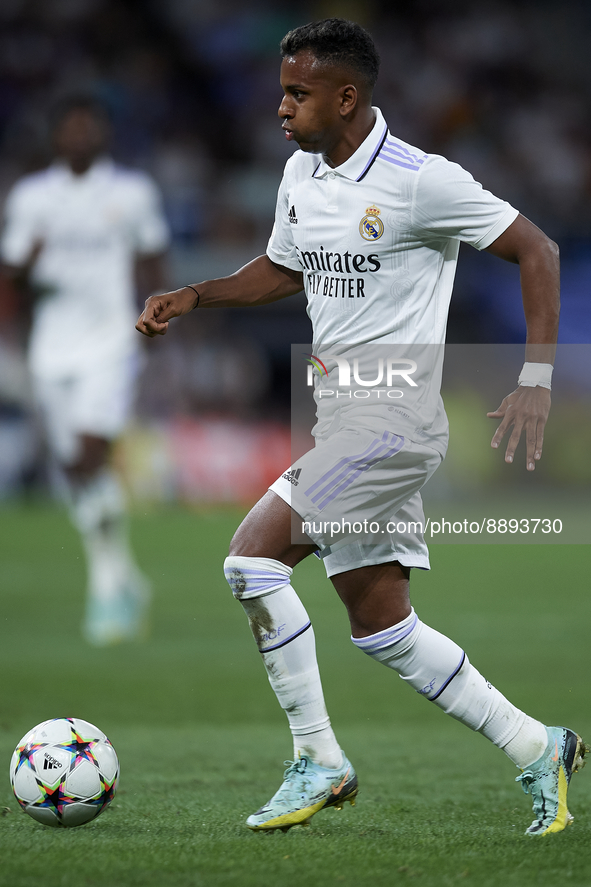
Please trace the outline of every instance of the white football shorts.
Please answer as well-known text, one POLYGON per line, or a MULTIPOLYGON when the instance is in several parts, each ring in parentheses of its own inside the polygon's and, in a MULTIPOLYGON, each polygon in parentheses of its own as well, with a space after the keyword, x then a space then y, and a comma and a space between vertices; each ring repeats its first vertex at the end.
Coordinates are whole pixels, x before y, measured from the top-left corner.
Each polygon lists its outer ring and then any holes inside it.
POLYGON ((397 561, 405 566, 429 569, 428 550, 424 540, 425 521, 420 490, 442 461, 442 455, 431 447, 386 430, 372 431, 368 429, 346 427, 317 442, 315 447, 296 461, 270 488, 302 518, 292 541, 304 541, 299 530, 318 544, 328 576, 369 565, 397 561))
POLYGON ((129 419, 135 396, 135 384, 139 367, 139 356, 134 354, 107 364, 81 368, 74 374, 57 378, 47 378, 33 374, 34 395, 43 417, 50 449, 62 464, 68 465, 77 459, 80 435, 86 434, 112 440, 121 434, 129 419))

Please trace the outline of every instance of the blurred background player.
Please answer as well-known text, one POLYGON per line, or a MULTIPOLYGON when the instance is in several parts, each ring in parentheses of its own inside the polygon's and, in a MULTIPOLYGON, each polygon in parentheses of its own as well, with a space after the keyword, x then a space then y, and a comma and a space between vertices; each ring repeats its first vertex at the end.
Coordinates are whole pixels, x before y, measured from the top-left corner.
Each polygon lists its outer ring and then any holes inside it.
POLYGON ((56 160, 46 170, 20 179, 9 193, 5 209, 6 223, 1 245, 5 272, 34 297, 28 355, 35 397, 41 412, 58 482, 85 547, 88 573, 88 599, 83 631, 90 644, 105 645, 134 638, 142 631, 149 597, 148 584, 134 560, 128 540, 124 496, 120 481, 111 464, 112 444, 125 428, 132 404, 140 354, 133 330, 136 273, 143 292, 162 290, 164 282, 163 259, 169 238, 156 187, 146 174, 117 167, 106 153, 110 125, 104 107, 90 96, 65 99, 55 111, 52 136, 56 160), (100 331, 107 318, 108 335, 100 331))

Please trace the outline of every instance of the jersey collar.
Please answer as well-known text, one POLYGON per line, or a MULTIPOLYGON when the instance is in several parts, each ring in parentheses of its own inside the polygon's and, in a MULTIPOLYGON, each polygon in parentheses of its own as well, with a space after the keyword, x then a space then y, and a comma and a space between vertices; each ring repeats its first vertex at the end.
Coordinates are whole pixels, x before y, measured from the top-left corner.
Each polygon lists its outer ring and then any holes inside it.
POLYGON ((376 119, 374 126, 369 134, 352 156, 340 166, 333 168, 327 165, 322 156, 313 173, 313 178, 322 178, 331 173, 336 174, 357 182, 363 179, 373 164, 387 136, 388 128, 383 116, 379 108, 373 107, 376 119))

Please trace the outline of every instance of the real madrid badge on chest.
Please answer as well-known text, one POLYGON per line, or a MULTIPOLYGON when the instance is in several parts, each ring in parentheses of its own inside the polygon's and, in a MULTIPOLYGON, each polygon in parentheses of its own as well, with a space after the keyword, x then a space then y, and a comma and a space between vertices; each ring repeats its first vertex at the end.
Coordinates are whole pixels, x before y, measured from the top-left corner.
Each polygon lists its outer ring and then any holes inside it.
POLYGON ((382 235, 384 231, 384 227, 383 223, 379 217, 380 211, 376 206, 371 206, 366 209, 366 215, 360 220, 359 229, 361 235, 365 240, 372 241, 378 240, 382 235))

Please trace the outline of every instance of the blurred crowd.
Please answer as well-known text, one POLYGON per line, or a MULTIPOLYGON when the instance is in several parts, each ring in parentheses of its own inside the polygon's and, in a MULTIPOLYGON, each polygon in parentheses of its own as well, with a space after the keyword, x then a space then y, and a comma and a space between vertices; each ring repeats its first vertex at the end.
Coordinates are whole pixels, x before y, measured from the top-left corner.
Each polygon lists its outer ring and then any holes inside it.
MULTIPOLYGON (((107 104, 113 123, 113 155, 118 162, 149 171, 160 187, 173 239, 169 263, 170 286, 229 272, 264 249, 272 224, 277 187, 285 161, 293 149, 282 137, 276 113, 280 99, 278 43, 288 29, 310 20, 337 15, 357 20, 373 34, 383 60, 376 98, 393 132, 405 141, 462 163, 486 187, 511 202, 559 242, 571 264, 573 311, 565 329, 586 337, 587 290, 591 269, 588 245, 591 230, 591 75, 587 62, 591 6, 574 0, 485 0, 477 5, 465 0, 412 0, 406 3, 359 0, 318 0, 296 4, 281 0, 169 0, 2 0, 0 7, 0 203, 17 178, 49 163, 48 108, 72 92, 88 91, 107 104)), ((255 321, 243 311, 228 311, 202 328, 191 322, 174 341, 158 343, 147 366, 142 402, 145 415, 198 414, 223 407, 231 414, 268 416, 288 393, 289 341, 307 341, 309 330, 300 297, 261 310, 255 321), (216 406, 211 403, 211 379, 217 380, 216 406), (244 366, 252 368, 246 388, 244 366)), ((460 272, 450 320, 450 339, 457 341, 519 341, 524 333, 516 284, 484 272, 470 257, 460 272)), ((4 284, 0 296, 4 330, 0 332, 0 395, 5 416, 27 387, 15 356, 22 345, 22 311, 4 284)))
POLYGON ((294 4, 275 0, 255 0, 246 5, 228 0, 4 0, 0 7, 0 187, 4 192, 18 175, 47 161, 47 108, 55 99, 72 90, 88 89, 106 101, 115 123, 114 152, 119 161, 151 170, 162 189, 176 244, 214 243, 264 246, 272 216, 278 176, 291 149, 281 137, 275 116, 280 97, 278 78, 278 42, 290 26, 335 13, 359 20, 372 31, 381 53, 382 65, 376 101, 382 106, 391 129, 404 140, 463 163, 484 184, 531 215, 554 237, 588 234, 591 226, 591 155, 590 78, 585 51, 591 29, 591 9, 584 3, 486 1, 477 5, 459 0, 418 0, 408 3, 384 3, 374 0, 294 4))

